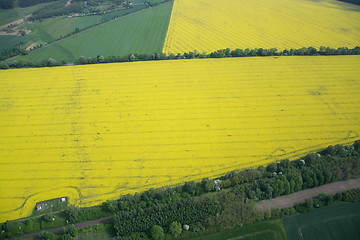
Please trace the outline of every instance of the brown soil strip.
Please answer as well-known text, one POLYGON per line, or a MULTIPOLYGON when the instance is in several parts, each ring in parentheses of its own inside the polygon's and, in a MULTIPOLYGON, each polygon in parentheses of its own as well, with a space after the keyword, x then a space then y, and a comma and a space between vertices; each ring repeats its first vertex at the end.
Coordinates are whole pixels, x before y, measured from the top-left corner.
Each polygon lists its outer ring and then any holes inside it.
POLYGON ((327 193, 333 195, 337 193, 360 188, 360 179, 351 179, 351 180, 336 182, 328 184, 318 187, 301 191, 284 196, 282 196, 272 199, 260 201, 256 205, 259 210, 268 210, 274 208, 286 208, 294 206, 300 204, 305 203, 306 199, 311 198, 317 197, 320 193, 327 193))

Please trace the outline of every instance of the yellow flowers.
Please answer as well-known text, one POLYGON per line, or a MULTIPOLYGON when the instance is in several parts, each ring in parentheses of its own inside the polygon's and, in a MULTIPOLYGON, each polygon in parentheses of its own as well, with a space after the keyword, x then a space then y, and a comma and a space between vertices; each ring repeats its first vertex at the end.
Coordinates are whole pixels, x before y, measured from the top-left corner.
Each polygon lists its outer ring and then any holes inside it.
POLYGON ((107 64, 0 71, 1 96, 0 101, 0 221, 28 216, 38 201, 69 195, 71 202, 81 206, 92 206, 111 198, 117 198, 122 194, 139 192, 149 188, 218 176, 232 170, 262 165, 283 158, 293 159, 305 153, 325 147, 330 144, 350 143, 359 138, 360 128, 360 81, 359 56, 267 57, 184 60, 107 64))
POLYGON ((329 46, 333 48, 344 47, 352 48, 360 44, 360 30, 358 26, 360 21, 360 6, 332 0, 313 1, 297 0, 220 0, 175 0, 166 40, 163 49, 164 53, 181 53, 196 50, 201 53, 214 51, 227 48, 233 49, 238 48, 276 48, 280 50, 293 48, 329 46))

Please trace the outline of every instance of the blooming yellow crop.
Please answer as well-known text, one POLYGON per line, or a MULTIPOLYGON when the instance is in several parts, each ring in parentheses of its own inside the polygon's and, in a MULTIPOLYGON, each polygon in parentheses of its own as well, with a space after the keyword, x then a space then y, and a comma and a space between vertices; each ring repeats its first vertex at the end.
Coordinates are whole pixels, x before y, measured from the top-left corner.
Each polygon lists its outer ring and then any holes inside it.
POLYGON ((69 196, 72 203, 82 206, 96 205, 107 199, 117 198, 122 194, 138 192, 149 188, 218 176, 232 170, 261 165, 284 158, 293 159, 305 153, 325 147, 330 144, 348 144, 359 138, 360 128, 360 70, 358 66, 360 56, 324 56, 296 57, 269 57, 181 60, 106 64, 30 69, 17 69, 0 71, 0 222, 29 215, 37 202, 58 197, 69 196))
POLYGON ((293 48, 329 46, 333 48, 344 47, 352 48, 360 44, 360 6, 333 0, 309 1, 299 0, 185 0, 175 0, 165 43, 163 49, 164 53, 180 53, 197 50, 199 52, 209 52, 221 49, 229 48, 233 49, 238 48, 276 48, 280 50, 293 48))

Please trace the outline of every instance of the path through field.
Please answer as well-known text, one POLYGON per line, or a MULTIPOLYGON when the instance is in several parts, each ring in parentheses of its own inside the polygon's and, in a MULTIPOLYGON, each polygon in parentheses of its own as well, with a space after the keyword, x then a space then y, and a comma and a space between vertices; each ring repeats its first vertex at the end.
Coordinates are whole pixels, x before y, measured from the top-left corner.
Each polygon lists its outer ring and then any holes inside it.
POLYGON ((318 187, 301 191, 284 196, 281 196, 273 199, 265 200, 261 201, 257 203, 257 207, 261 210, 268 210, 274 208, 286 208, 294 206, 300 204, 305 203, 305 200, 309 198, 313 198, 317 196, 322 193, 327 193, 333 195, 337 193, 360 188, 360 179, 351 179, 351 180, 336 182, 328 184, 318 187))

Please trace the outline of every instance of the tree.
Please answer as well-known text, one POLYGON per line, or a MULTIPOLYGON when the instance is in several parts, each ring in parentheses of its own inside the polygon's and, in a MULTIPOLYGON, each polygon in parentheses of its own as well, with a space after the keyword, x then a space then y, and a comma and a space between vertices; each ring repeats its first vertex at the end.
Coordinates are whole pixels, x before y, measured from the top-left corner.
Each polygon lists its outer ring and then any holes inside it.
POLYGON ((203 187, 206 192, 210 192, 214 190, 215 189, 215 185, 214 181, 210 181, 208 178, 204 178, 202 181, 203 187))
POLYGON ((164 232, 162 227, 157 225, 155 225, 151 228, 150 233, 151 237, 155 240, 160 240, 164 239, 164 232))
POLYGON ((71 236, 75 238, 78 234, 78 230, 73 224, 68 230, 68 232, 71 236))
POLYGON ((65 212, 67 217, 70 222, 74 222, 78 221, 79 215, 79 208, 73 205, 69 205, 66 209, 65 212))
POLYGON ((47 62, 47 66, 52 67, 52 66, 56 66, 57 65, 57 61, 55 59, 51 58, 49 58, 47 62))
POLYGON ((338 156, 345 157, 349 154, 348 153, 345 149, 343 145, 339 144, 338 144, 336 145, 335 146, 336 153, 338 156))
POLYGON ((82 64, 86 64, 87 63, 87 59, 83 56, 80 56, 78 60, 79 63, 82 64))
POLYGON ((331 145, 329 146, 324 150, 323 149, 323 154, 328 154, 332 156, 334 156, 336 153, 336 151, 334 146, 331 145))
POLYGON ((183 191, 190 193, 191 193, 195 190, 196 184, 194 181, 189 181, 191 182, 186 182, 183 187, 183 191))
POLYGON ((131 62, 136 61, 136 56, 134 54, 130 54, 132 55, 129 55, 129 61, 131 62))
POLYGON ((26 225, 24 231, 27 233, 29 233, 33 231, 34 229, 34 224, 33 220, 29 218, 29 219, 26 220, 26 225))
POLYGON ((177 237, 181 234, 182 230, 182 227, 180 223, 175 221, 176 222, 172 222, 169 227, 169 230, 170 234, 176 238, 177 237))
POLYGON ((218 184, 221 186, 219 187, 223 189, 224 188, 229 188, 231 185, 231 180, 229 179, 225 179, 227 180, 222 181, 218 184))
POLYGON ((42 218, 45 222, 50 222, 54 221, 54 217, 53 213, 50 213, 43 215, 42 218))
POLYGON ((111 212, 116 212, 118 209, 118 204, 116 200, 108 200, 104 203, 103 203, 106 209, 111 212))
POLYGON ((306 198, 306 201, 304 205, 307 209, 309 211, 313 210, 314 206, 314 202, 312 198, 308 198, 307 200, 306 198))
POLYGON ((69 234, 63 234, 61 239, 64 240, 71 240, 74 238, 69 234))
POLYGON ((267 165, 269 166, 266 167, 266 171, 270 172, 270 173, 278 171, 277 170, 277 164, 275 163, 271 163, 267 165))
POLYGON ((5 62, 4 63, 0 63, 0 69, 9 69, 9 65, 5 62))
POLYGON ((326 193, 321 193, 318 197, 318 199, 322 201, 325 206, 328 206, 332 204, 333 200, 333 196, 326 193))
POLYGON ((51 232, 47 232, 45 231, 41 233, 39 237, 40 239, 45 240, 51 240, 55 239, 54 234, 51 232))
POLYGON ((360 140, 356 140, 353 145, 355 150, 359 152, 360 152, 360 140))

